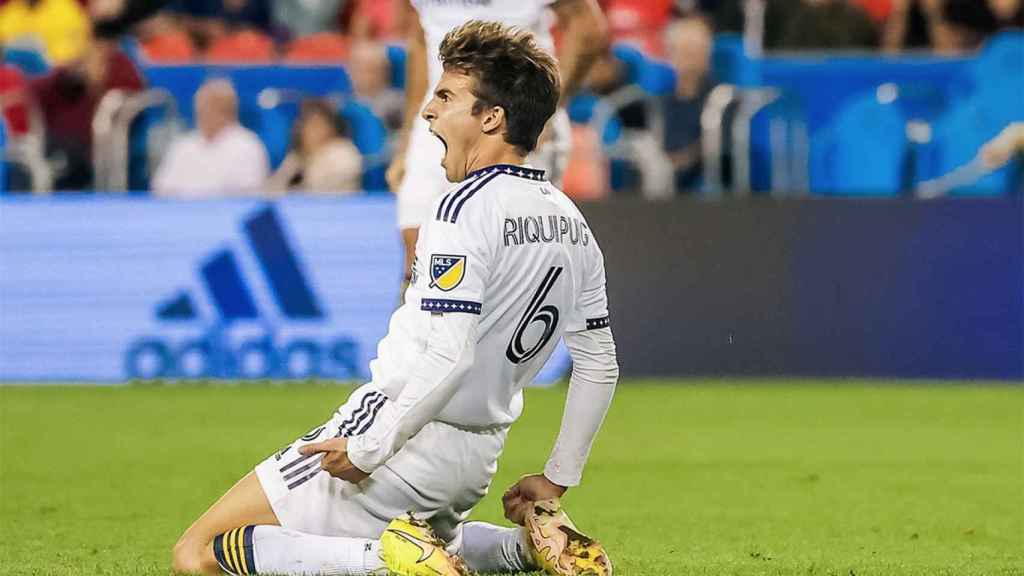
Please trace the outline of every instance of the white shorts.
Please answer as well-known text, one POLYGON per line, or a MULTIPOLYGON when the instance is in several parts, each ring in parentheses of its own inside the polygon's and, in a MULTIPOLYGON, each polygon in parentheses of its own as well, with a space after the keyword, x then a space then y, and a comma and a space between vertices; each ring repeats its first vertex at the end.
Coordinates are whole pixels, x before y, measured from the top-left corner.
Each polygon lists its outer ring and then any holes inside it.
MULTIPOLYGON (((425 220, 433 201, 447 190, 450 185, 441 166, 445 148, 436 137, 429 133, 427 121, 418 117, 411 130, 409 143, 405 161, 405 175, 397 193, 397 216, 399 229, 419 228, 425 220)), ((528 163, 536 168, 545 170, 549 181, 559 186, 569 157, 571 138, 571 126, 565 109, 558 109, 552 119, 552 137, 542 144, 528 157, 528 163)))
POLYGON ((297 450, 300 446, 334 437, 355 435, 368 428, 384 395, 370 384, 356 390, 328 421, 255 467, 255 472, 281 525, 286 528, 317 535, 369 538, 379 538, 390 520, 410 511, 429 522, 440 537, 448 541, 456 538, 458 526, 488 491, 506 435, 506 429, 472 433, 440 422, 430 422, 384 465, 358 485, 336 479, 320 469, 320 455, 302 457, 297 450))

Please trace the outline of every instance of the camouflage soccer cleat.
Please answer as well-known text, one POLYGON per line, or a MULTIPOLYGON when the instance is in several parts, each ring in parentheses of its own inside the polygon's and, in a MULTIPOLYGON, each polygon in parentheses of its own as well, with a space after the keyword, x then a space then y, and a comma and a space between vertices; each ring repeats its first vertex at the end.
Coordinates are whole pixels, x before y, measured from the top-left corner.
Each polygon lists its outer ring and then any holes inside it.
POLYGON ((414 518, 411 513, 406 517, 392 520, 381 537, 381 556, 390 574, 397 576, 469 576, 469 572, 462 560, 457 556, 446 553, 444 542, 440 540, 426 522, 414 518))
POLYGON ((531 509, 526 516, 526 526, 533 556, 538 565, 548 574, 555 576, 612 576, 612 565, 603 546, 595 540, 579 532, 562 508, 558 499, 542 501, 534 502, 531 509))

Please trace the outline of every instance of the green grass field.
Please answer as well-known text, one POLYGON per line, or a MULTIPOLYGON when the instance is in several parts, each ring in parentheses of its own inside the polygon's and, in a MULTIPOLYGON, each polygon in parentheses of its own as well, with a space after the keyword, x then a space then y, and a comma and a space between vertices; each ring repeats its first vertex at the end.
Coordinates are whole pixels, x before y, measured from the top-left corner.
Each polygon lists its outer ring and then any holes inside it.
MULTIPOLYGON (((621 387, 580 488, 570 491, 565 502, 579 525, 606 542, 620 575, 659 576, 706 575, 1023 575, 1024 564, 1024 388, 1008 386, 904 385, 885 383, 626 382, 621 387)), ((350 389, 324 385, 236 385, 232 386, 0 387, 0 575, 168 575, 169 550, 181 531, 253 464, 328 417, 350 389)), ((477 519, 501 520, 500 492, 520 474, 540 470, 558 427, 565 388, 529 391, 525 414, 511 433, 492 492, 475 511, 477 519)))

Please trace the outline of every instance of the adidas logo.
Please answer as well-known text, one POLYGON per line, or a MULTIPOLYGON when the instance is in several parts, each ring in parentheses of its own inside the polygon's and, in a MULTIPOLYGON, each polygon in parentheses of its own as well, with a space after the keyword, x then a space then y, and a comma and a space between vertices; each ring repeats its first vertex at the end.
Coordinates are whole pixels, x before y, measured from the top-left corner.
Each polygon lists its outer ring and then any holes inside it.
MULTIPOLYGON (((294 252, 287 241, 277 215, 272 207, 266 207, 244 222, 245 234, 277 305, 284 316, 291 319, 318 319, 325 316, 302 271, 294 252)), ((221 320, 228 322, 243 320, 258 320, 260 316, 249 287, 243 278, 237 259, 232 251, 226 249, 215 252, 200 268, 200 273, 221 320)), ((197 318, 191 294, 183 291, 157 307, 157 317, 166 320, 192 320, 197 318)))
POLYGON ((199 296, 189 290, 181 290, 156 304, 155 315, 161 326, 168 327, 167 334, 139 337, 126 349, 124 363, 127 377, 134 379, 177 378, 353 378, 361 376, 358 346, 354 338, 334 335, 324 338, 279 336, 279 328, 292 326, 315 327, 324 325, 327 314, 315 293, 272 205, 267 205, 245 219, 242 226, 246 242, 256 263, 274 310, 261 312, 251 281, 247 280, 235 249, 218 249, 202 260, 198 268, 198 275, 212 314, 202 314, 197 303, 199 296), (176 335, 191 326, 193 333, 183 338, 176 335))

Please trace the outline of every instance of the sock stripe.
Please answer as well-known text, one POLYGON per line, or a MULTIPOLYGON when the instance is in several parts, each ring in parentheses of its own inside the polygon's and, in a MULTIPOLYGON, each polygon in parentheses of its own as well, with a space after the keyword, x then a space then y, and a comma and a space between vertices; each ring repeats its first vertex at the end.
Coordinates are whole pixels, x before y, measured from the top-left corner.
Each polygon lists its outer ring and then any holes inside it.
POLYGON ((244 576, 249 574, 246 562, 246 559, 243 553, 242 546, 242 540, 241 536, 243 528, 235 529, 234 546, 235 555, 238 561, 239 573, 244 576))
POLYGON ((228 568, 224 551, 224 534, 220 534, 214 538, 213 547, 215 557, 222 570, 226 572, 230 572, 228 568))
POLYGON ((228 552, 227 557, 233 574, 237 574, 240 572, 239 567, 239 562, 236 551, 236 541, 237 529, 234 529, 228 532, 227 541, 227 550, 228 552))
POLYGON ((255 561, 254 554, 253 535, 255 527, 251 525, 244 528, 243 539, 244 557, 246 560, 249 572, 254 574, 258 572, 255 561))
POLYGON ((242 576, 247 576, 249 572, 244 554, 242 543, 243 538, 242 537, 244 531, 244 527, 243 527, 236 530, 235 541, 235 553, 238 560, 239 572, 242 576))

